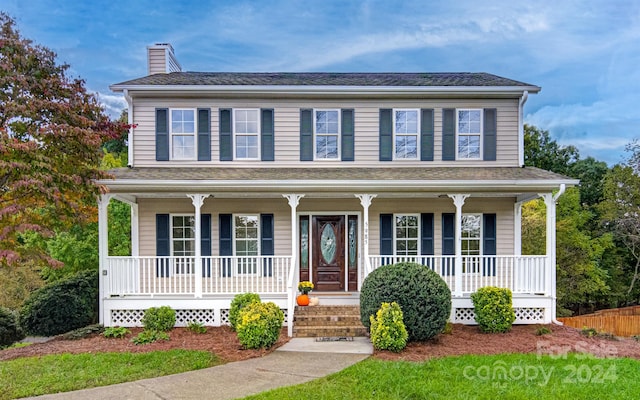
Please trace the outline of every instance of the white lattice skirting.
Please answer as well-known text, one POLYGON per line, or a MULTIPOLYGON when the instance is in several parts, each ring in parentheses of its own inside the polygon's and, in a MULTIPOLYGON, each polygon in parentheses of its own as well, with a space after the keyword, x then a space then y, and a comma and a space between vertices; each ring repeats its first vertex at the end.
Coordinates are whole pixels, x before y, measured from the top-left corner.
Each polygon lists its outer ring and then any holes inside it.
MULTIPOLYGON (((515 316, 516 318, 514 324, 526 324, 545 323, 545 308, 541 307, 520 307, 514 308, 515 316)), ((453 315, 453 322, 470 325, 476 324, 474 309, 472 308, 455 308, 453 315)))
MULTIPOLYGON (((214 326, 229 325, 229 309, 220 309, 218 317, 216 319, 216 310, 212 309, 176 309, 176 322, 175 326, 180 327, 185 327, 191 322, 197 322, 207 326, 214 326)), ((114 326, 125 326, 129 327, 136 326, 142 326, 142 319, 144 315, 144 310, 137 309, 133 310, 119 309, 115 309, 111 311, 111 324, 114 326)), ((288 323, 288 313, 287 309, 282 309, 285 317, 284 322, 285 327, 288 323)))

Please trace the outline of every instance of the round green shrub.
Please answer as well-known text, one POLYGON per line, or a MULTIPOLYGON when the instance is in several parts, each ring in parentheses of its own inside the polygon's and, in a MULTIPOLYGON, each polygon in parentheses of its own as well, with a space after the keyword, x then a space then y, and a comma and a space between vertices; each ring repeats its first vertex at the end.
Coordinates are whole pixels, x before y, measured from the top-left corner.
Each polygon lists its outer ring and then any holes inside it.
POLYGON ((261 299, 259 295, 255 293, 242 293, 244 294, 239 294, 234 297, 231 303, 229 313, 229 321, 231 328, 235 331, 237 327, 238 320, 240 311, 246 306, 253 303, 260 303, 261 299))
POLYGON ((381 307, 378 311, 375 318, 372 316, 370 317, 371 327, 371 333, 370 337, 374 348, 381 350, 389 350, 394 352, 398 352, 405 348, 407 343, 408 335, 406 328, 403 321, 403 314, 401 309, 397 302, 389 303, 383 302, 381 307))
POLYGON ((97 322, 98 296, 98 270, 83 271, 67 279, 60 280, 45 286, 37 290, 27 299, 20 313, 20 324, 27 333, 35 335, 52 336, 71 331, 97 322))
POLYGON ((19 316, 17 312, 0 306, 0 349, 7 347, 23 339, 25 335, 19 323, 19 316))
POLYGON ((272 302, 266 303, 252 303, 244 307, 240 312, 237 323, 237 335, 240 342, 246 349, 269 348, 278 340, 284 319, 284 314, 276 304, 272 302))
POLYGON ((384 302, 397 302, 402 310, 404 323, 409 336, 409 341, 421 341, 430 339, 442 332, 450 316, 451 308, 451 291, 439 275, 427 267, 416 263, 398 263, 396 264, 383 266, 370 273, 364 281, 361 289, 360 298, 361 320, 365 327, 370 328, 370 316, 374 315, 384 302))
POLYGON ((144 311, 144 315, 141 321, 145 330, 163 332, 173 329, 176 321, 176 312, 170 306, 163 306, 159 307, 152 307, 144 311))
POLYGON ((507 332, 511 329, 512 325, 515 320, 515 314, 512 305, 512 294, 510 290, 506 288, 488 287, 483 287, 470 295, 474 305, 475 319, 482 331, 486 333, 498 333, 507 332))

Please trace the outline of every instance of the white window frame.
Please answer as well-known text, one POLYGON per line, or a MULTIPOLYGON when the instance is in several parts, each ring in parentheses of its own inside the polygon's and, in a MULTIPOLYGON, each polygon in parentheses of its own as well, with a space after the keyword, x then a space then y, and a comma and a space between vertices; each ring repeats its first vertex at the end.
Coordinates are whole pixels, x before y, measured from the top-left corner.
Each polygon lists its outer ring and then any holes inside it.
POLYGON ((233 139, 233 156, 234 160, 261 160, 261 110, 258 108, 234 108, 233 111, 232 125, 233 139), (256 132, 239 132, 236 125, 238 120, 237 113, 239 112, 255 112, 257 116, 256 132), (256 157, 238 157, 238 137, 256 137, 257 141, 256 157))
MULTIPOLYGON (((236 258, 237 256, 234 272, 235 275, 247 275, 254 276, 260 274, 260 263, 257 261, 252 265, 245 265, 242 263, 249 262, 246 260, 241 260, 241 257, 256 257, 256 261, 261 254, 261 225, 260 214, 233 214, 233 253, 236 258), (257 222, 256 224, 257 228, 256 240, 257 246, 257 255, 237 255, 237 241, 238 243, 236 219, 239 217, 255 217, 257 222), (253 268, 253 270, 247 273, 247 268, 253 268)), ((241 238, 244 242, 250 242, 245 238, 241 238)))
POLYGON ((456 149, 455 147, 456 160, 481 160, 483 153, 483 125, 484 123, 483 118, 484 116, 483 109, 473 108, 460 108, 456 110, 456 149), (478 112, 480 117, 479 128, 479 132, 475 132, 471 133, 467 132, 460 132, 460 119, 459 119, 461 111, 478 112), (479 149, 477 157, 460 157, 460 137, 478 137, 479 141, 479 149))
POLYGON ((170 156, 170 160, 196 160, 198 152, 197 143, 197 133, 198 129, 197 110, 194 108, 169 108, 169 134, 170 138, 169 142, 170 150, 169 148, 170 156), (173 111, 192 111, 194 120, 193 118, 194 123, 193 132, 189 133, 181 132, 174 132, 173 127, 173 111), (193 143, 194 153, 192 157, 176 157, 174 154, 174 137, 178 136, 191 136, 193 139, 193 143))
MULTIPOLYGON (((393 251, 395 256, 404 257, 416 257, 420 256, 421 250, 421 239, 420 235, 421 229, 421 221, 420 214, 416 213, 398 213, 393 215, 394 220, 393 223, 393 251), (397 217, 411 217, 416 218, 417 225, 416 226, 417 234, 415 238, 409 238, 408 236, 405 238, 398 238, 397 233, 398 228, 397 221, 397 217), (404 240, 406 244, 409 242, 407 241, 415 239, 416 243, 416 254, 398 254, 398 240, 404 240)), ((408 245, 406 251, 405 249, 405 253, 408 253, 408 245)))
POLYGON ((174 270, 175 274, 180 275, 190 275, 195 273, 195 265, 192 263, 195 262, 195 249, 196 245, 195 240, 196 240, 195 235, 196 223, 194 214, 170 214, 170 253, 172 257, 176 257, 173 262, 174 270), (174 237, 174 217, 185 217, 193 219, 193 239, 177 238, 174 237), (176 240, 179 240, 183 242, 189 241, 193 241, 193 254, 189 255, 176 255, 174 245, 176 240), (178 258, 190 258, 188 259, 180 259, 178 258))
POLYGON ((392 122, 393 138, 393 160, 410 160, 414 161, 419 159, 420 151, 420 136, 421 118, 421 114, 419 109, 408 108, 406 109, 402 108, 394 109, 392 110, 393 114, 392 122), (416 129, 415 133, 399 132, 396 131, 396 122, 398 112, 416 112, 416 129), (397 139, 399 136, 404 137, 414 136, 416 140, 416 153, 415 157, 398 157, 396 146, 397 142, 397 139))
POLYGON ((313 130, 314 134, 313 138, 313 142, 314 160, 323 161, 336 161, 341 159, 341 138, 342 134, 341 130, 342 126, 341 119, 341 109, 313 109, 313 130), (321 133, 317 131, 317 112, 336 112, 337 116, 337 133, 321 133), (336 145, 337 149, 336 153, 336 157, 331 158, 327 157, 319 157, 317 151, 317 141, 318 137, 330 137, 335 135, 336 139, 336 145))
POLYGON ((481 266, 483 251, 483 239, 484 235, 483 228, 483 213, 463 213, 462 216, 460 231, 461 249, 461 256, 475 256, 479 257, 480 263, 475 263, 472 265, 468 265, 469 262, 463 263, 463 272, 466 274, 479 274, 481 270, 481 266), (479 222, 478 237, 474 238, 464 237, 465 230, 463 230, 465 217, 477 217, 479 222), (469 243, 472 241, 478 241, 478 254, 469 254, 469 247, 467 244, 467 249, 465 253, 464 246, 465 242, 469 243))

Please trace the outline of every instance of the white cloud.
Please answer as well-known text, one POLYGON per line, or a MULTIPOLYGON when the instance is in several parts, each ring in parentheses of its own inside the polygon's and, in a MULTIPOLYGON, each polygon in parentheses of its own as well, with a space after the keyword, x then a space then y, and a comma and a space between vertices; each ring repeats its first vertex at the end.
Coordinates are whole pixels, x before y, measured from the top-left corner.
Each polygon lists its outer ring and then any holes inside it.
POLYGON ((122 111, 128 107, 126 101, 122 95, 117 95, 107 94, 96 92, 99 101, 104 108, 106 113, 109 115, 112 120, 120 117, 122 111))

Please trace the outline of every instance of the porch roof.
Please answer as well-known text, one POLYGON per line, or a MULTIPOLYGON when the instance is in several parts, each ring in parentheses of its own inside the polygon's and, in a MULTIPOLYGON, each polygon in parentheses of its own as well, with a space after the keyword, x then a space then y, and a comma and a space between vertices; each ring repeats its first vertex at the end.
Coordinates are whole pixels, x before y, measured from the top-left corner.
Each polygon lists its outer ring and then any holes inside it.
POLYGON ((366 190, 375 190, 379 192, 440 192, 444 191, 523 192, 548 191, 557 188, 563 184, 570 186, 578 184, 578 181, 559 174, 532 167, 485 167, 479 168, 457 167, 393 167, 381 168, 345 167, 270 167, 249 168, 217 167, 142 167, 113 169, 110 172, 114 179, 102 180, 97 182, 106 186, 113 192, 122 193, 134 191, 143 192, 179 192, 201 190, 236 191, 240 189, 247 191, 289 191, 312 190, 326 192, 350 192, 366 190))

